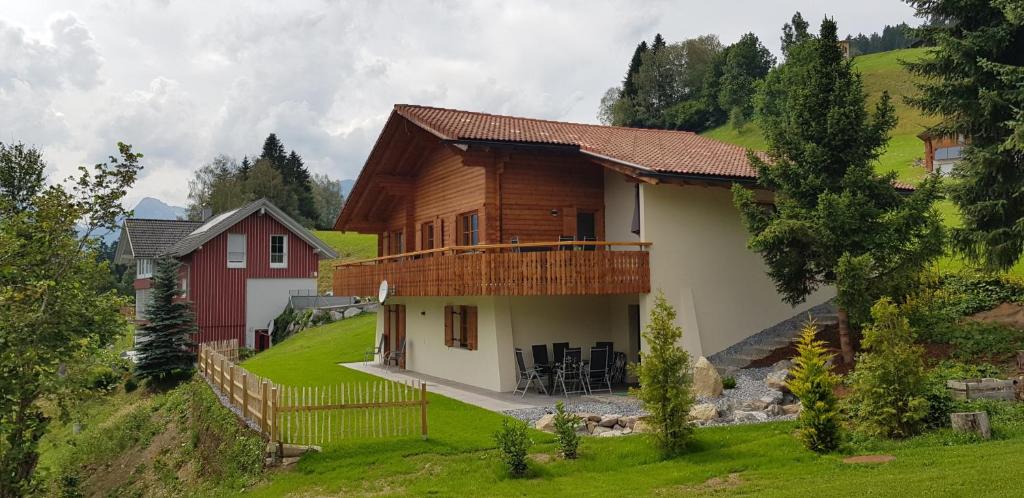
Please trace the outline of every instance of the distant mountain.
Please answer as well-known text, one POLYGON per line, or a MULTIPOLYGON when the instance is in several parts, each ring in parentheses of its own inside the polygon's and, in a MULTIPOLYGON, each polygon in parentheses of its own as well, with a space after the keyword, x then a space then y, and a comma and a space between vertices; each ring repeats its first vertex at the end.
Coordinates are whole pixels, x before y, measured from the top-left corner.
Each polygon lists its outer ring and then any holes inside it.
POLYGON ((184 207, 174 206, 169 205, 158 199, 150 197, 145 197, 134 207, 134 218, 159 219, 165 219, 172 220, 185 218, 186 210, 184 207))
MULTIPOLYGON (((162 219, 172 220, 177 219, 184 219, 186 216, 186 209, 182 207, 169 205, 158 199, 150 197, 145 197, 133 208, 133 218, 162 219)), ((119 238, 120 230, 108 231, 110 232, 97 233, 95 236, 102 239, 106 244, 112 244, 119 238)))
POLYGON ((356 181, 351 179, 347 179, 345 180, 340 180, 341 194, 346 198, 347 198, 353 187, 356 181))

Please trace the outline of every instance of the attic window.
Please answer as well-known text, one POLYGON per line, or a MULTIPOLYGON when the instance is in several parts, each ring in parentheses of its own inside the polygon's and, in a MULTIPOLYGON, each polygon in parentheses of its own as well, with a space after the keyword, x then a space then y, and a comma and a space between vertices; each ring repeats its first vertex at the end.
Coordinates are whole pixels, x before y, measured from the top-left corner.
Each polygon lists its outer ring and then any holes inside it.
POLYGON ((287 260, 288 240, 287 235, 270 235, 270 268, 287 268, 287 260))
POLYGON ((227 268, 246 268, 246 234, 229 233, 227 240, 227 268))

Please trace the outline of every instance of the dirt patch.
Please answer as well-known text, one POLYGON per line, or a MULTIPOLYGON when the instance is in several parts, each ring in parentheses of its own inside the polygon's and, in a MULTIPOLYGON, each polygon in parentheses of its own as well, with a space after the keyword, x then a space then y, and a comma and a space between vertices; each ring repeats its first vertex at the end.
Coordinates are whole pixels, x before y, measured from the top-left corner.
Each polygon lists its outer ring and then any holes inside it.
POLYGON ((895 456, 889 455, 862 455, 858 456, 854 456, 843 459, 843 462, 847 464, 876 464, 887 463, 895 460, 895 456))
POLYGON ((674 486, 667 488, 662 488, 655 491, 655 495, 662 496, 705 495, 718 494, 734 488, 742 484, 743 481, 738 473, 731 473, 726 476, 719 476, 713 477, 701 484, 697 485, 674 486))
MULTIPOLYGON (((838 324, 829 324, 820 327, 817 335, 818 339, 825 341, 828 351, 835 355, 833 362, 835 366, 835 371, 840 374, 845 374, 851 369, 841 362, 841 348, 838 328, 838 324)), ((761 368, 771 366, 779 361, 791 359, 797 354, 795 341, 772 351, 765 357, 751 362, 747 368, 761 368)), ((851 331, 851 339, 855 353, 860 350, 860 332, 851 331)))
POLYGON ((554 459, 552 455, 544 453, 537 453, 533 454, 529 454, 528 457, 535 462, 540 464, 544 464, 548 463, 554 459))
POLYGON ((977 313, 968 317, 969 320, 987 323, 994 323, 1010 327, 1019 330, 1024 330, 1024 305, 1012 303, 1003 303, 990 310, 977 313))
POLYGON ((124 490, 127 485, 136 490, 151 488, 160 484, 153 465, 161 456, 172 451, 184 442, 184 436, 181 432, 177 422, 172 421, 145 446, 137 446, 120 453, 116 459, 104 465, 86 467, 87 478, 83 484, 87 495, 97 497, 108 496, 117 490, 124 490))

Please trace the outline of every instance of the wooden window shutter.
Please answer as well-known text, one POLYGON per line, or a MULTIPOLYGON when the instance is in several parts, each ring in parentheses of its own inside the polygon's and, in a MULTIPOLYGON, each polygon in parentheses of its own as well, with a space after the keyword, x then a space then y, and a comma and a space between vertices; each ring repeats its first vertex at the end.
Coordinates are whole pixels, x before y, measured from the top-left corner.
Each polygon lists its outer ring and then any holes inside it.
POLYGON ((444 310, 445 343, 446 347, 453 347, 454 343, 453 318, 454 310, 452 305, 445 305, 444 310))
POLYGON ((391 348, 390 349, 391 339, 390 335, 391 323, 391 305, 385 305, 383 311, 383 325, 382 334, 384 338, 385 352, 389 352, 391 348))
POLYGON ((477 350, 478 334, 478 308, 475 306, 463 306, 464 313, 466 313, 467 341, 467 348, 470 350, 477 350))

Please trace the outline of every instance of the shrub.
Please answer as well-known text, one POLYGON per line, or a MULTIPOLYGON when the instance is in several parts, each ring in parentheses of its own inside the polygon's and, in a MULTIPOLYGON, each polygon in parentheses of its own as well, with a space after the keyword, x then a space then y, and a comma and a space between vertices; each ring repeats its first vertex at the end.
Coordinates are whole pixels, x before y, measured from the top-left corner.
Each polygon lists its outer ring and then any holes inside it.
POLYGON ((508 468, 511 477, 523 477, 527 470, 527 449, 532 445, 532 441, 529 437, 527 425, 523 422, 515 419, 505 418, 502 422, 502 427, 494 435, 503 462, 508 468))
POLYGON ((793 394, 800 399, 802 406, 798 419, 797 435, 808 449, 821 453, 831 452, 838 448, 840 441, 839 411, 834 389, 839 382, 839 376, 832 372, 829 361, 833 355, 829 354, 825 347, 825 342, 816 338, 817 326, 812 320, 803 326, 797 345, 797 355, 793 360, 792 378, 787 382, 787 386, 793 394))
POLYGON ((556 411, 554 421, 556 439, 560 450, 563 456, 568 459, 575 459, 577 456, 577 452, 580 440, 580 436, 577 429, 582 419, 574 413, 566 412, 563 403, 560 401, 556 403, 556 411))
POLYGON ((124 389, 126 393, 130 393, 134 391, 138 388, 139 384, 138 379, 133 376, 129 376, 124 382, 124 389))
POLYGON ((87 384, 90 389, 101 391, 110 391, 120 383, 121 375, 111 367, 106 365, 94 365, 89 369, 87 379, 87 384))
POLYGON ((736 379, 732 376, 728 376, 722 379, 723 389, 733 389, 736 387, 737 383, 736 379))
POLYGON ((969 360, 982 357, 997 359, 1004 359, 1023 347, 1024 347, 1024 334, 1016 330, 999 324, 964 321, 951 329, 949 343, 954 346, 954 354, 958 359, 969 360))
POLYGON ((937 428, 948 427, 950 423, 949 414, 960 409, 958 402, 954 400, 946 384, 948 380, 993 377, 1001 374, 999 368, 989 364, 968 364, 960 362, 947 360, 938 364, 928 373, 924 395, 929 404, 929 410, 925 420, 925 425, 930 428, 937 428))
POLYGON ((647 419, 651 426, 651 434, 659 448, 670 455, 683 450, 693 430, 688 420, 688 414, 693 401, 689 354, 678 345, 683 331, 675 324, 676 312, 667 302, 663 294, 659 291, 643 336, 649 348, 648 352, 642 354, 642 360, 634 369, 641 387, 631 390, 643 403, 649 415, 647 419))
POLYGON ((928 389, 924 366, 923 349, 914 343, 915 335, 907 319, 890 299, 882 298, 871 308, 873 323, 865 328, 862 344, 864 352, 859 355, 857 368, 851 377, 853 393, 849 399, 851 412, 861 429, 870 435, 893 438, 913 436, 923 428, 929 412, 928 400, 925 395, 928 389))

